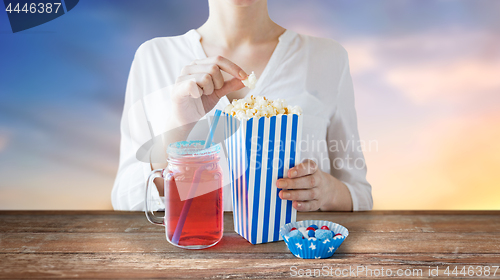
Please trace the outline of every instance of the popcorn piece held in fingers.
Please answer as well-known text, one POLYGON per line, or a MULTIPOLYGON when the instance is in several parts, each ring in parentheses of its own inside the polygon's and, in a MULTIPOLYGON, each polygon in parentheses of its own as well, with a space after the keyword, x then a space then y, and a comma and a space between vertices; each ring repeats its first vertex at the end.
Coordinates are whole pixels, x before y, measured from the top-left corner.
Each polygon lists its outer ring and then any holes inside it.
POLYGON ((242 80, 242 83, 247 87, 251 89, 254 89, 257 82, 257 78, 254 72, 252 70, 252 72, 246 79, 242 80))

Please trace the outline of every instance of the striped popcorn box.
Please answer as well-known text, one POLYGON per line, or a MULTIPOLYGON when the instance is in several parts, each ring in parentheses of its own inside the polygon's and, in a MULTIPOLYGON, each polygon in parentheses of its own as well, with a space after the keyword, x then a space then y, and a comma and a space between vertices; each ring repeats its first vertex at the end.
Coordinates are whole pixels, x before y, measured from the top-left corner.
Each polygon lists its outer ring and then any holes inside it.
POLYGON ((298 146, 302 133, 302 115, 281 115, 270 117, 253 118, 241 121, 225 113, 227 117, 225 127, 226 144, 230 173, 234 223, 235 231, 251 243, 257 244, 283 240, 279 233, 280 227, 287 223, 296 221, 296 210, 292 206, 292 201, 282 200, 278 197, 279 190, 276 186, 276 180, 287 176, 288 170, 300 161, 300 150, 298 146))

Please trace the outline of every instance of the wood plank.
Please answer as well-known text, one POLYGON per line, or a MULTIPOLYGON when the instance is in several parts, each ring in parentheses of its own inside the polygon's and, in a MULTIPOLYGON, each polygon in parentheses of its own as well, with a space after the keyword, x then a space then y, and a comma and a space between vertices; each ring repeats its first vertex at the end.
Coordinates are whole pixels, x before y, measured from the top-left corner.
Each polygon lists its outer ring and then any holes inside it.
MULTIPOLYGON (((146 253, 153 252, 158 253, 183 252, 184 250, 171 245, 166 241, 164 233, 128 233, 124 234, 108 233, 22 233, 10 234, 1 233, 0 238, 0 253, 30 253, 34 252, 41 253, 86 253, 127 252, 146 253)), ((411 252, 418 253, 496 253, 500 252, 500 233, 402 233, 354 233, 349 236, 339 249, 339 253, 407 253, 411 252)), ((253 245, 235 233, 226 233, 218 245, 208 249, 197 251, 191 254, 207 254, 215 252, 225 252, 236 253, 241 252, 264 253, 286 253, 287 249, 284 242, 277 242, 265 244, 253 245)))
MULTIPOLYGON (((351 266, 364 265, 374 269, 421 269, 426 273, 429 266, 439 265, 441 278, 447 265, 500 265, 500 211, 382 211, 347 213, 343 212, 324 212, 298 213, 298 220, 312 219, 331 220, 346 226, 351 234, 333 258, 325 260, 300 260, 290 254, 284 242, 256 245, 252 245, 232 231, 232 214, 225 214, 225 232, 223 240, 215 247, 199 251, 184 250, 168 244, 162 227, 149 224, 141 212, 85 211, 0 211, 0 278, 170 278, 177 279, 188 278, 269 279, 290 277, 290 266, 294 265, 304 269, 319 269, 323 266, 345 269, 351 266)), ((410 279, 421 279, 429 276, 425 274, 420 277, 403 277, 410 279)), ((372 279, 376 277, 361 274, 357 277, 372 279)), ((500 279, 500 269, 496 276, 487 279, 500 279)), ((330 279, 337 276, 329 276, 323 279, 330 279)))
MULTIPOLYGON (((263 254, 259 255, 246 253, 232 254, 210 254, 202 256, 190 256, 186 254, 165 254, 161 253, 147 254, 138 253, 134 254, 127 253, 91 254, 0 254, 0 278, 15 278, 19 277, 32 278, 169 278, 174 279, 191 278, 260 279, 287 278, 300 269, 317 269, 321 271, 334 274, 336 269, 351 269, 356 270, 358 265, 364 267, 364 271, 356 275, 360 278, 376 278, 366 274, 366 267, 372 270, 391 269, 395 274, 398 269, 422 269, 422 277, 403 277, 410 279, 420 279, 428 276, 429 267, 439 266, 440 275, 444 276, 445 266, 458 267, 499 265, 500 254, 464 254, 460 255, 446 254, 439 254, 431 256, 427 254, 336 254, 333 258, 318 260, 306 260, 298 259, 290 254, 263 254), (260 255, 264 258, 255 258, 260 255)), ((488 279, 500 279, 500 269, 495 277, 488 277, 488 279)))
MULTIPOLYGON (((374 214, 370 212, 356 213, 322 212, 315 212, 311 213, 298 213, 298 220, 315 219, 334 221, 348 228, 351 233, 362 232, 448 232, 454 233, 458 232, 467 233, 478 232, 493 233, 500 232, 500 215, 461 215, 456 212, 441 215, 429 214, 388 214, 384 215, 374 214)), ((162 227, 150 224, 142 212, 130 212, 126 215, 122 212, 86 213, 70 215, 53 213, 43 215, 39 213, 35 215, 23 214, 10 214, 0 212, 0 233, 45 232, 75 232, 88 233, 93 232, 98 233, 111 232, 124 233, 129 232, 133 233, 146 232, 158 233, 163 231, 162 227)), ((225 213, 224 225, 226 233, 233 232, 232 213, 225 213)))
MULTIPOLYGON (((371 211, 343 212, 324 212, 320 211, 316 212, 299 212, 299 214, 319 214, 317 215, 336 213, 347 213, 355 215, 409 215, 460 215, 464 216, 469 215, 500 215, 500 210, 375 210, 371 211)), ((78 215, 82 215, 86 214, 91 215, 144 215, 143 211, 124 211, 102 210, 0 210, 0 215, 78 215)))

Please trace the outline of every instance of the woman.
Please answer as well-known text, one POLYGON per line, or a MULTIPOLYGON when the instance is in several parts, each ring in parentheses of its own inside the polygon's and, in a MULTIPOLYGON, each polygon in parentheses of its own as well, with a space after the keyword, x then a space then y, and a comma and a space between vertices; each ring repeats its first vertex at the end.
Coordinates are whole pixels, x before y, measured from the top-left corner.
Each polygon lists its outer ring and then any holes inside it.
MULTIPOLYGON (((270 99, 285 98, 289 104, 303 107, 305 148, 302 142, 302 158, 308 158, 288 171, 288 178, 277 180, 280 198, 293 201, 293 207, 300 211, 355 211, 372 209, 371 185, 366 181, 366 168, 360 146, 354 102, 354 96, 346 51, 333 40, 301 35, 277 25, 270 19, 267 8, 267 0, 209 0, 210 14, 205 24, 180 36, 153 39, 141 45, 136 54, 130 73, 121 128, 122 132, 120 166, 112 194, 113 207, 118 210, 144 210, 144 186, 147 176, 152 169, 165 167, 160 164, 147 164, 136 159, 136 150, 154 135, 164 134, 166 144, 191 137, 199 129, 193 125, 202 118, 212 114, 215 109, 222 109, 234 99, 242 98, 249 94, 249 90, 240 82, 247 77, 247 71, 254 71, 259 79, 251 94, 264 95, 270 99), (178 127, 177 133, 164 133, 178 127)), ((156 182, 158 189, 157 198, 163 194, 162 182, 156 182)), ((225 210, 230 210, 231 204, 227 198, 224 204, 225 210)), ((229 188, 224 188, 224 197, 230 197, 229 188)), ((204 139, 204 132, 197 135, 198 139, 204 139)))

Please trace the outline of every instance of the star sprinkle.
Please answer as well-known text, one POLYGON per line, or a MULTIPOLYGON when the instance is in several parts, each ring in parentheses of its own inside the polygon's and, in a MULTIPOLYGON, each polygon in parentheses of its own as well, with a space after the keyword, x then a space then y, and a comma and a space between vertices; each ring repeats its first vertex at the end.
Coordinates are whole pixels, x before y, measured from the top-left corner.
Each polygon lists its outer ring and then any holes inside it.
POLYGON ((329 252, 328 250, 329 254, 331 252, 333 252, 334 248, 335 250, 334 246, 330 247, 329 248, 329 252))
POLYGON ((302 250, 302 244, 298 243, 294 244, 298 247, 296 248, 300 248, 298 249, 302 250))
POLYGON ((315 250, 316 248, 316 247, 312 242, 311 245, 308 247, 312 249, 310 250, 315 250))

